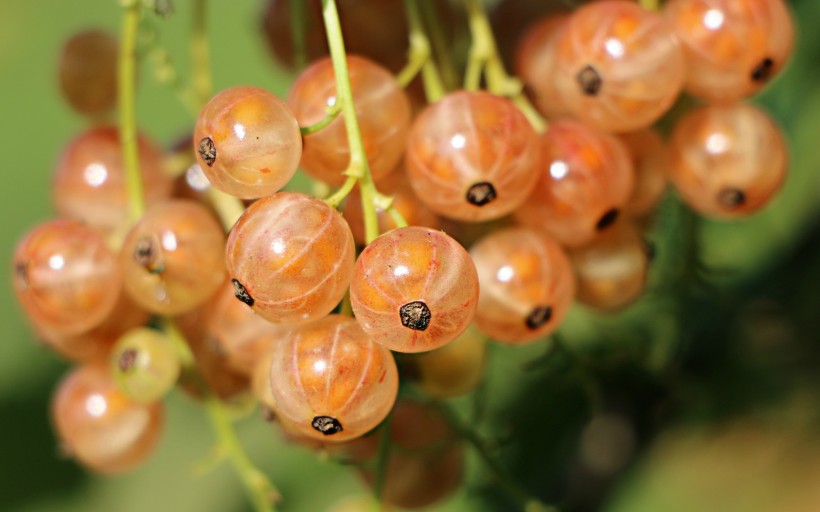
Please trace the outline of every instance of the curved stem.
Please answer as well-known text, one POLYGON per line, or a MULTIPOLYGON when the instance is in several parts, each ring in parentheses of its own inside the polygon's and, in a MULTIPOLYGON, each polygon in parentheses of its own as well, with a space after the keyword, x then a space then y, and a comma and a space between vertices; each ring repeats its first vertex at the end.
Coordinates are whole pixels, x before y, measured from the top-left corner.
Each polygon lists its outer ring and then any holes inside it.
POLYGON ((337 190, 334 194, 325 199, 325 202, 333 208, 337 208, 341 203, 349 194, 358 182, 357 178, 349 175, 342 187, 337 190))
POLYGON ((482 68, 487 81, 488 90, 492 93, 510 98, 528 119, 535 130, 540 133, 545 132, 547 125, 546 120, 540 115, 523 93, 523 85, 518 79, 509 75, 505 70, 499 54, 488 18, 480 0, 465 0, 467 8, 471 33, 473 40, 465 80, 465 87, 469 90, 474 90, 479 87, 482 68))
POLYGON ((213 394, 196 369, 194 357, 183 335, 173 320, 169 318, 162 318, 162 326, 168 337, 173 343, 185 373, 192 377, 198 389, 204 396, 206 410, 218 441, 217 452, 220 456, 224 456, 231 464, 246 490, 256 512, 275 512, 273 503, 279 500, 280 496, 278 492, 263 473, 256 468, 242 447, 238 439, 231 423, 229 414, 222 402, 213 394))
POLYGON ((120 141, 124 166, 128 203, 129 219, 132 224, 142 216, 145 207, 144 203, 143 186, 140 172, 137 139, 135 96, 136 66, 136 48, 141 12, 141 3, 134 1, 124 7, 122 23, 121 42, 118 65, 118 85, 119 131, 120 141))
MULTIPOLYGON (((410 62, 407 67, 413 64, 418 66, 416 73, 421 70, 426 97, 429 102, 437 101, 444 95, 445 89, 437 67, 433 59, 430 40, 424 28, 417 0, 405 0, 405 7, 410 27, 410 62)), ((415 74, 407 79, 408 84, 415 74)))
POLYGON ((349 76, 345 48, 337 9, 335 0, 322 0, 324 21, 335 75, 337 91, 337 102, 340 103, 347 133, 351 159, 347 169, 344 174, 348 176, 357 178, 361 193, 366 240, 368 244, 379 235, 378 221, 373 199, 377 193, 370 171, 355 110, 349 76))
POLYGON ((441 21, 434 2, 426 1, 420 3, 422 17, 428 29, 427 32, 435 58, 439 65, 437 69, 439 70, 446 90, 452 90, 458 87, 458 74, 449 51, 448 43, 444 33, 441 21))
POLYGON ((333 122, 338 116, 341 111, 341 109, 338 102, 331 107, 328 107, 324 118, 313 124, 300 127, 300 132, 302 136, 313 134, 325 128, 333 122))

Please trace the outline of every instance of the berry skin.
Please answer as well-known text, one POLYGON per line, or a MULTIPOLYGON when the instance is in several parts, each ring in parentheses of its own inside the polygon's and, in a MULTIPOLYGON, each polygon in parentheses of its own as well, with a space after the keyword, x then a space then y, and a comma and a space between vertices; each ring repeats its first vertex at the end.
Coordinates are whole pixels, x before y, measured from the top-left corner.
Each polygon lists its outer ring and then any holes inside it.
POLYGON ((550 119, 566 116, 568 112, 556 89, 554 77, 555 69, 555 47, 558 36, 566 27, 569 16, 565 14, 554 14, 543 18, 528 28, 518 45, 515 56, 515 65, 516 73, 534 95, 534 104, 543 115, 550 119))
POLYGON ((101 324, 114 308, 122 286, 122 274, 115 255, 108 248, 99 233, 73 220, 54 220, 42 224, 30 231, 17 246, 14 254, 13 283, 16 296, 28 316, 37 328, 58 338, 80 334, 101 324))
POLYGON ((787 150, 779 129, 763 111, 751 105, 737 104, 725 106, 708 106, 692 110, 679 120, 670 139, 670 152, 671 160, 670 177, 678 191, 689 206, 704 215, 726 219, 746 216, 764 207, 784 182, 788 163, 787 150))
POLYGON ((565 28, 558 38, 555 49, 555 85, 569 112, 575 117, 596 128, 613 132, 631 131, 649 126, 668 110, 676 99, 683 85, 685 72, 684 54, 669 23, 658 14, 644 9, 635 3, 623 0, 608 0, 589 4, 578 9, 571 15, 565 28))
POLYGON ((197 161, 213 186, 230 195, 247 199, 263 197, 278 191, 293 177, 299 164, 302 150, 302 139, 298 123, 286 103, 270 92, 254 87, 243 86, 230 88, 214 96, 203 109, 197 121, 193 141, 197 161))
POLYGON ((453 340, 466 329, 473 318, 478 300, 478 281, 475 266, 464 248, 453 239, 442 232, 420 227, 404 227, 390 232, 379 237, 362 252, 356 264, 350 290, 351 304, 357 320, 373 340, 392 350, 403 352, 420 352, 435 349, 453 340))
POLYGON ((794 27, 788 9, 782 0, 671 0, 664 5, 664 15, 670 21, 685 50, 688 68, 685 87, 692 95, 710 102, 728 103, 742 99, 756 93, 783 68, 792 52, 794 41, 794 27))
POLYGON ((667 186, 670 163, 669 152, 660 135, 651 129, 645 129, 622 134, 618 137, 627 149, 631 157, 635 171, 635 185, 630 198, 625 208, 625 213, 632 218, 638 219, 645 218, 650 215, 663 196, 667 186))
POLYGON ((559 326, 573 301, 575 293, 575 283, 569 260, 560 246, 547 235, 528 228, 510 228, 497 231, 485 237, 471 248, 470 253, 478 272, 480 287, 480 296, 475 320, 478 327, 492 339, 503 343, 522 344, 543 338, 559 326))
POLYGON ((59 59, 58 76, 61 93, 74 110, 82 114, 93 116, 106 113, 115 107, 117 98, 117 78, 118 40, 112 35, 100 29, 91 29, 73 35, 63 46, 59 59))
POLYGON ((474 222, 495 219, 510 213, 524 201, 536 182, 539 159, 538 136, 520 110, 509 100, 484 92, 459 91, 448 95, 436 103, 429 106, 416 118, 409 138, 405 160, 409 178, 417 196, 437 213, 450 218, 474 222))
POLYGON ((436 398, 450 398, 463 395, 470 392, 479 384, 485 373, 486 351, 486 343, 484 338, 475 327, 471 326, 453 341, 435 350, 417 355, 410 361, 416 373, 419 387, 430 396, 436 398))
POLYGON ((640 297, 645 288, 648 268, 651 256, 647 249, 647 244, 635 226, 628 222, 622 221, 607 232, 600 235, 592 242, 584 247, 572 250, 569 254, 577 279, 577 297, 580 302, 599 311, 613 312, 625 307, 640 297))
POLYGON ((272 322, 298 324, 320 319, 332 311, 345 295, 353 270, 355 259, 355 246, 350 228, 340 214, 321 200, 297 193, 281 192, 256 202, 245 211, 230 233, 226 249, 228 270, 234 284, 237 298, 253 308, 256 313, 272 322))
POLYGON ((52 402, 52 415, 57 434, 69 454, 90 469, 102 473, 120 473, 133 469, 150 456, 157 444, 164 429, 164 408, 162 402, 147 405, 137 404, 120 391, 104 365, 85 365, 76 368, 59 383, 52 402))
POLYGON ((138 403, 149 404, 162 399, 173 387, 180 373, 180 365, 176 350, 165 334, 153 329, 143 327, 129 331, 118 340, 109 359, 111 371, 120 390, 131 399, 138 403))
POLYGON ((183 200, 173 200, 151 207, 126 236, 120 255, 126 290, 136 302, 146 309, 157 314, 175 315, 187 312, 204 303, 224 281, 225 275, 224 246, 225 236, 221 226, 206 209, 193 201, 183 200))
POLYGON ((545 230, 563 245, 573 247, 582 245, 593 239, 597 233, 607 229, 617 218, 627 203, 633 189, 635 180, 634 171, 628 153, 621 142, 613 136, 570 120, 554 121, 542 138, 542 163, 539 180, 530 198, 516 213, 516 219, 523 224, 532 228, 545 230))
MULTIPOLYGON (((365 58, 349 55, 347 61, 351 88, 365 152, 373 179, 378 179, 394 170, 400 161, 404 151, 411 118, 410 102, 404 90, 400 88, 392 74, 381 66, 365 58)), ((350 162, 350 152, 343 116, 339 115, 326 127, 305 137, 301 165, 310 176, 332 185, 341 185, 347 178, 342 174, 350 162)), ((336 88, 335 75, 330 57, 316 62, 299 75, 290 92, 288 102, 301 126, 313 125, 327 117, 327 108, 336 103, 336 88)))
POLYGON ((277 414, 293 423, 303 435, 324 441, 339 442, 362 436, 380 423, 392 409, 398 392, 398 372, 391 352, 370 339, 353 318, 331 315, 316 322, 303 326, 290 337, 274 345, 270 375, 270 382, 277 414))
MULTIPOLYGON (((75 138, 65 149, 57 166, 54 181, 54 202, 60 216, 77 219, 105 234, 110 234, 123 226, 127 219, 128 211, 126 183, 118 130, 114 127, 104 126, 91 129, 75 138)), ((169 174, 165 172, 162 151, 144 136, 138 135, 138 156, 146 205, 150 206, 164 201, 171 196, 173 181, 169 174)))

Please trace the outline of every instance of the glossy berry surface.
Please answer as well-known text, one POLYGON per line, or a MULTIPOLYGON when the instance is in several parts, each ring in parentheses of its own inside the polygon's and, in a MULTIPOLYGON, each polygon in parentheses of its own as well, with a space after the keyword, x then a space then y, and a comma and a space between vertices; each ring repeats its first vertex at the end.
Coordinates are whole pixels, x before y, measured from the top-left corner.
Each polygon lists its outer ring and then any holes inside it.
POLYGON ((221 226, 206 209, 193 201, 173 200, 151 207, 128 234, 120 253, 120 263, 122 267, 126 290, 136 302, 146 309, 157 314, 174 315, 186 312, 205 302, 225 280, 224 244, 225 236, 221 226))
POLYGON ((117 75, 118 41, 114 36, 103 30, 91 29, 74 34, 63 46, 58 63, 58 76, 61 93, 74 110, 90 116, 102 114, 114 108, 117 98, 117 75))
MULTIPOLYGON (((347 59, 351 88, 364 148, 373 178, 378 179, 395 169, 403 154, 410 125, 411 113, 409 99, 389 71, 368 59, 351 55, 347 59)), ((341 174, 347 167, 350 160, 350 152, 343 118, 340 114, 329 125, 314 133, 305 136, 301 165, 310 176, 332 185, 341 185, 347 177, 341 174)), ((336 88, 335 75, 330 57, 316 62, 299 75, 290 92, 288 102, 301 126, 313 125, 327 117, 327 108, 336 104, 336 88)))
MULTIPOLYGON (((61 216, 77 219, 107 234, 117 230, 126 221, 128 209, 127 204, 125 175, 118 129, 108 126, 92 128, 78 136, 65 149, 56 168, 54 180, 54 200, 57 211, 61 216)), ((173 185, 171 176, 164 171, 163 154, 155 144, 140 134, 137 139, 139 164, 146 204, 150 206, 170 197, 173 185)))
POLYGON ((398 374, 394 359, 390 351, 371 340, 353 318, 331 315, 321 320, 302 327, 289 338, 274 345, 270 379, 277 414, 293 422, 302 434, 319 440, 337 442, 361 436, 379 424, 394 406, 398 390, 398 374))
POLYGON ((609 231, 602 234, 589 244, 569 253, 577 279, 577 297, 580 302, 595 309, 610 312, 624 308, 641 296, 645 288, 650 257, 646 243, 635 226, 626 221, 620 222, 609 231))
MULTIPOLYGON (((409 226, 420 226, 438 229, 442 220, 416 196, 404 171, 397 170, 382 179, 376 184, 380 193, 393 197, 392 207, 401 214, 409 226)), ((361 245, 365 245, 366 240, 361 197, 358 186, 347 197, 343 211, 344 216, 350 227, 356 242, 361 245)), ((380 233, 385 233, 397 227, 395 222, 388 212, 377 206, 376 209, 380 233)))
POLYGON ((567 111, 563 101, 560 97, 556 88, 554 79, 555 69, 556 43, 558 36, 566 26, 568 18, 568 14, 555 14, 543 18, 528 28, 518 45, 515 55, 515 67, 516 73, 526 85, 533 95, 535 105, 542 114, 549 118, 554 118, 567 115, 567 111))
POLYGON ((253 308, 256 313, 273 322, 299 324, 319 319, 328 314, 343 298, 349 285, 355 259, 355 247, 350 229, 341 215, 323 201, 302 194, 281 192, 256 202, 248 208, 231 231, 226 248, 229 275, 233 279, 237 298, 253 308))
POLYGON ((120 390, 131 399, 139 403, 148 404, 161 400, 175 385, 181 369, 176 348, 164 333, 153 329, 143 327, 128 331, 117 342, 112 351, 109 361, 110 370, 120 390))
POLYGON ((228 280, 206 304, 204 313, 206 334, 213 339, 224 354, 230 367, 237 372, 250 376, 261 355, 268 351, 271 345, 278 342, 289 334, 292 329, 287 326, 271 323, 255 313, 248 305, 236 299, 234 285, 228 280))
POLYGON ((198 163, 213 186, 226 193, 241 198, 257 198, 269 195, 281 189, 295 174, 302 153, 302 138, 296 119, 285 102, 266 90, 255 87, 241 86, 224 90, 212 98, 201 112, 196 124, 193 141, 198 163))
POLYGON ((29 232, 17 245, 13 258, 13 284, 15 293, 21 305, 35 326, 59 336, 75 335, 91 329, 102 323, 115 306, 122 284, 122 274, 115 255, 108 248, 100 234, 74 220, 54 220, 40 225, 29 232))
POLYGON ((590 241, 597 233, 606 229, 616 220, 625 206, 633 190, 635 179, 633 167, 628 154, 622 143, 613 136, 570 120, 552 122, 542 138, 542 161, 539 180, 531 196, 516 214, 516 218, 524 224, 535 229, 544 229, 563 245, 578 246, 590 241))
POLYGON ((358 321, 373 340, 392 350, 403 352, 420 352, 435 349, 451 341, 464 331, 473 318, 478 300, 478 280, 475 267, 466 250, 456 241, 442 232, 420 227, 407 227, 394 230, 379 237, 364 250, 357 261, 350 289, 351 305, 358 321))
POLYGON ((691 111, 678 121, 670 140, 671 178, 676 188, 688 205, 705 215, 723 218, 742 217, 762 208, 780 187, 786 176, 788 158, 785 143, 779 129, 767 115, 756 107, 744 104, 727 106, 707 106, 691 111))
POLYGON ((783 68, 791 54, 794 43, 794 26, 786 4, 781 0, 671 0, 664 5, 664 14, 671 23, 686 52, 688 69, 685 88, 693 95, 711 102, 727 103, 747 97, 758 91, 783 68))
POLYGON ((486 343, 484 337, 474 326, 470 326, 453 341, 435 350, 417 355, 411 363, 418 375, 417 379, 419 387, 432 397, 439 398, 449 398, 463 395, 471 391, 478 385, 485 373, 486 351, 486 343))
POLYGON ((575 285, 571 267, 568 259, 560 245, 545 234, 528 228, 510 228, 494 232, 481 240, 471 248, 470 253, 478 272, 480 287, 479 301, 475 319, 477 326, 493 340, 513 344, 530 342, 544 337, 556 329, 561 323, 574 299, 575 285))
POLYGON ((538 136, 526 118, 511 101, 485 92, 460 91, 448 95, 425 109, 414 122, 407 146, 406 169, 416 195, 437 213, 457 220, 476 221, 496 219, 511 212, 525 200, 537 180, 537 168, 539 161, 538 136))
POLYGON ((625 208, 625 214, 634 218, 644 218, 650 214, 658 204, 667 188, 670 164, 669 153, 665 143, 661 137, 656 131, 649 129, 644 129, 639 131, 620 134, 619 139, 627 149, 631 158, 635 172, 635 185, 625 208))
POLYGON ((569 112, 575 117, 599 129, 617 132, 630 131, 649 126, 671 107, 683 86, 685 70, 684 54, 669 23, 657 13, 647 11, 637 4, 626 0, 608 0, 589 4, 576 10, 569 19, 556 44, 555 69, 555 85, 569 112))
POLYGON ((119 390, 104 365, 86 365, 78 367, 60 382, 52 401, 52 415, 57 434, 70 455, 89 468, 102 473, 120 473, 134 468, 150 456, 157 444, 164 429, 164 408, 161 401, 147 406, 132 401, 119 390))

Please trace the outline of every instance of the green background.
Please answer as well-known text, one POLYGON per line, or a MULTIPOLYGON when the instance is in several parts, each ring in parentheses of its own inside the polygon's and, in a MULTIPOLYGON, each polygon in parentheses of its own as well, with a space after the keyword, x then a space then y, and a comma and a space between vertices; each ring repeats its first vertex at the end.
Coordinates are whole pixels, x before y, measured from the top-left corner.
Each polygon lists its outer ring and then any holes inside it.
MULTIPOLYGON (((818 324, 800 320, 820 315, 817 237, 820 206, 820 50, 820 1, 793 1, 800 36, 797 52, 786 72, 756 101, 764 105, 786 132, 793 164, 786 188, 768 209, 745 222, 703 224, 701 246, 704 261, 713 269, 731 269, 710 274, 711 285, 723 292, 709 298, 687 296, 684 301, 687 316, 704 320, 695 353, 732 368, 711 366, 690 376, 702 398, 681 399, 673 419, 640 439, 650 445, 654 434, 694 422, 708 425, 728 415, 768 409, 760 403, 781 402, 798 391, 813 394, 817 388, 811 379, 797 383, 780 376, 792 372, 775 361, 757 361, 753 347, 731 345, 733 349, 699 352, 701 346, 718 347, 727 339, 743 338, 739 326, 722 329, 715 298, 730 294, 741 305, 790 285, 788 297, 776 303, 800 310, 782 315, 795 331, 785 351, 817 352, 818 324), (756 385, 774 379, 780 386, 764 387, 759 401, 756 385)), ((208 455, 213 439, 203 410, 188 399, 174 393, 168 400, 167 432, 155 456, 132 474, 105 478, 91 475, 60 455, 47 418, 50 393, 68 366, 36 343, 12 295, 8 271, 0 273, 1 320, 4 327, 0 355, 0 510, 120 510, 226 511, 246 508, 240 486, 225 466, 194 479, 191 468, 208 455)), ((53 215, 50 200, 52 170, 63 146, 88 123, 70 111, 59 96, 55 78, 56 61, 61 42, 80 29, 97 26, 118 32, 120 10, 114 1, 93 0, 4 2, 0 2, 0 136, 6 185, 0 188, 1 267, 9 270, 12 249, 25 230, 53 215)), ((531 375, 520 371, 521 364, 545 351, 545 343, 518 350, 493 346, 485 396, 490 412, 486 431, 502 430, 506 420, 517 426, 536 416, 539 428, 518 439, 499 454, 524 486, 551 500, 565 495, 565 474, 588 411, 576 376, 555 360, 531 375)), ((639 395, 645 390, 643 375, 655 386, 653 371, 686 352, 677 345, 686 327, 679 316, 657 305, 666 300, 660 291, 652 294, 621 316, 603 318, 576 307, 563 331, 568 341, 590 359, 592 369, 639 395), (619 343, 618 336, 630 337, 638 330, 649 330, 651 342, 619 343)), ((320 511, 336 497, 365 490, 351 470, 316 458, 301 448, 284 446, 275 431, 255 416, 238 424, 239 434, 251 454, 286 496, 285 511, 320 511)), ((258 31, 262 1, 211 1, 209 33, 216 90, 241 84, 263 86, 283 96, 292 77, 274 66, 258 31)), ((646 471, 640 451, 635 467, 614 485, 616 510, 708 510, 706 505, 695 506, 697 493, 684 483, 671 488, 665 472, 646 471)), ((156 85, 148 69, 142 70, 137 108, 140 127, 165 144, 190 131, 194 122, 166 88, 156 85)), ((441 508, 447 510, 507 510, 509 506, 471 454, 465 486, 441 508)), ((662 210, 655 237, 662 255, 653 278, 658 290, 679 265, 676 240, 681 220, 673 199, 662 210)), ((162 23, 162 41, 185 73, 189 2, 177 0, 177 14, 162 23)), ((809 356, 800 370, 810 375, 814 367, 809 356)), ((809 400, 800 410, 814 411, 814 401, 809 400)), ((751 510, 727 506, 714 510, 751 510)), ((813 446, 813 429, 805 441, 813 446)))

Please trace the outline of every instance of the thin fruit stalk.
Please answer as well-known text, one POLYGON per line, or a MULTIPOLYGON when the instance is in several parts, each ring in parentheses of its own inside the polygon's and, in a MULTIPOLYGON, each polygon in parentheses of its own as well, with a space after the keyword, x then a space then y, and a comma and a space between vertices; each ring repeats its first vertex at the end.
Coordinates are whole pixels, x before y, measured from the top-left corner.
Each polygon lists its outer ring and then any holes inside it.
POLYGON ((120 138, 125 169, 129 214, 129 222, 134 223, 141 217, 144 210, 144 198, 139 163, 137 140, 135 97, 136 56, 136 48, 141 12, 141 5, 138 1, 134 0, 125 6, 123 14, 121 43, 118 70, 118 90, 120 138))

